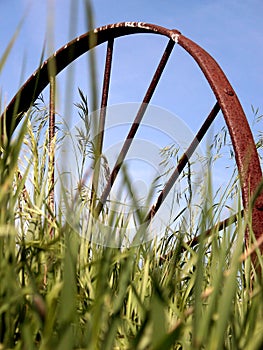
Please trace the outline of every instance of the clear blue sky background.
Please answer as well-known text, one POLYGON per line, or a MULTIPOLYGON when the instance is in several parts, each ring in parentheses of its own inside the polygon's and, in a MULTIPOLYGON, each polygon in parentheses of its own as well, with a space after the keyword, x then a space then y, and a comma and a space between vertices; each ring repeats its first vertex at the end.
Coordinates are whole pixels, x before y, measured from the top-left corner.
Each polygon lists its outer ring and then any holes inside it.
MULTIPOLYGON (((144 21, 161 25, 170 28, 177 28, 185 35, 197 42, 211 54, 220 64, 236 91, 248 117, 251 116, 250 104, 263 110, 263 27, 262 22, 263 4, 261 0, 242 1, 238 0, 217 0, 213 1, 203 0, 191 0, 187 1, 169 0, 164 1, 156 0, 138 0, 128 1, 114 0, 110 1, 102 0, 92 1, 94 12, 94 20, 95 26, 99 26, 120 21, 144 21)), ((13 50, 0 77, 0 84, 4 98, 9 101, 21 83, 21 75, 23 59, 26 63, 22 76, 23 82, 38 66, 44 40, 47 32, 50 40, 52 31, 55 39, 51 41, 49 51, 60 47, 70 40, 86 31, 87 27, 84 4, 84 0, 65 0, 52 0, 48 1, 40 0, 0 0, 0 54, 4 51, 21 18, 26 13, 25 21, 13 50), (52 22, 54 18, 53 28, 46 29, 52 22)))
MULTIPOLYGON (((221 66, 237 93, 250 123, 252 124, 251 104, 263 114, 263 27, 262 23, 263 5, 262 0, 216 0, 212 1, 204 0, 134 0, 130 1, 118 0, 92 0, 94 27, 122 21, 142 21, 180 30, 183 34, 196 42, 209 52, 221 66)), ((21 19, 25 14, 25 21, 12 51, 0 76, 0 83, 2 98, 2 106, 9 101, 20 86, 38 67, 44 41, 47 42, 45 57, 71 40, 87 31, 88 26, 84 0, 0 0, 0 55, 4 51, 21 19)), ((154 96, 153 103, 167 108, 186 121, 189 126, 195 131, 214 103, 214 99, 199 69, 191 59, 178 50, 173 55, 175 65, 158 88, 158 93, 154 96)), ((120 55, 115 57, 121 59, 113 68, 114 77, 111 88, 113 96, 109 103, 140 101, 158 61, 164 46, 162 41, 153 42, 149 39, 147 49, 144 42, 139 42, 136 54, 134 46, 132 50, 136 57, 133 63, 130 58, 130 41, 120 55), (144 68, 140 68, 133 64, 141 59, 148 60, 149 72, 144 68), (138 86, 129 88, 134 81, 138 86)), ((72 83, 72 90, 76 91, 78 86, 88 91, 86 76, 81 67, 85 60, 81 60, 74 74, 76 82, 72 83)), ((103 60, 103 55, 98 55, 98 60, 103 60)), ((63 73, 61 86, 63 86, 63 73)))
MULTIPOLYGON (((177 28, 185 35, 198 43, 210 53, 220 64, 236 91, 249 118, 251 114, 250 104, 263 110, 263 36, 263 27, 262 22, 263 4, 261 0, 242 1, 238 0, 221 0, 211 1, 205 0, 195 1, 169 0, 165 1, 147 0, 119 1, 94 0, 92 3, 94 12, 94 23, 95 27, 120 21, 144 21, 161 25, 170 28, 177 28)), ((4 51, 21 18, 26 13, 25 21, 17 41, 0 77, 0 84, 5 102, 9 101, 23 81, 27 79, 38 66, 44 40, 48 38, 48 47, 46 55, 87 30, 87 26, 84 0, 52 0, 48 1, 40 0, 0 0, 0 54, 4 51)), ((189 84, 191 90, 191 80, 189 84)))

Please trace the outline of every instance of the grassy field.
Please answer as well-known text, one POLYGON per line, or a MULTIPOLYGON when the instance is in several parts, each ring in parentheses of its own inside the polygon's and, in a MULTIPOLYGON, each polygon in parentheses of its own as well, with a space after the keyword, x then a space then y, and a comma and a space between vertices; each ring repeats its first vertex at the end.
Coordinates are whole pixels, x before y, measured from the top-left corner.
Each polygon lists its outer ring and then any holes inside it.
MULTIPOLYGON (((113 248, 96 244, 81 233, 81 228, 70 223, 62 214, 61 208, 66 207, 79 218, 83 207, 77 198, 62 197, 56 204, 56 216, 49 199, 53 184, 50 180, 53 169, 49 159, 47 112, 41 100, 27 115, 12 142, 2 142, 0 164, 0 349, 104 349, 235 349, 263 349, 263 277, 255 273, 251 259, 251 252, 257 254, 259 263, 263 269, 262 258, 254 245, 253 234, 250 229, 251 250, 244 251, 244 237, 246 226, 250 227, 250 215, 242 216, 239 190, 233 191, 236 185, 236 175, 228 186, 223 198, 215 205, 210 177, 214 177, 212 169, 208 178, 206 199, 197 218, 194 232, 189 232, 183 224, 176 228, 167 226, 166 233, 162 238, 127 247, 113 248), (231 199, 240 209, 236 217, 236 222, 220 231, 217 222, 219 214, 226 206, 226 202, 231 199), (193 244, 192 239, 198 235, 198 240, 193 244)), ((128 224, 110 211, 102 213, 105 223, 112 222, 125 230, 128 224)), ((83 94, 77 108, 85 114, 85 98, 83 94)), ((82 197, 82 203, 92 208, 92 203, 82 197)), ((90 219, 88 232, 92 232, 94 223, 90 219)), ((84 155, 92 158, 92 151, 84 155)), ((66 188, 62 189, 62 194, 66 194, 66 188)), ((127 189, 130 180, 127 175, 127 189)), ((83 176, 83 170, 80 174, 80 180, 83 176)), ((110 233, 115 234, 114 227, 110 233)), ((233 214, 230 207, 229 215, 233 214)))
POLYGON ((0 247, 1 251, 0 272, 0 348, 33 349, 178 349, 261 349, 263 342, 262 324, 263 318, 262 293, 262 277, 257 276, 251 281, 252 266, 249 254, 243 253, 243 240, 246 222, 239 214, 236 223, 219 232, 217 225, 207 237, 206 231, 215 220, 215 211, 209 199, 204 203, 198 223, 199 244, 191 247, 190 234, 182 229, 176 232, 167 227, 167 233, 162 239, 127 248, 113 248, 96 245, 85 238, 58 213, 55 218, 48 203, 50 168, 46 167, 48 160, 47 126, 41 118, 35 118, 40 115, 45 119, 45 110, 37 110, 25 121, 14 141, 7 145, 1 157, 1 223, 0 247), (22 143, 26 146, 28 163, 20 161, 22 143), (32 127, 32 117, 38 120, 36 129, 32 127), (29 180, 33 184, 28 191, 26 185, 29 180))

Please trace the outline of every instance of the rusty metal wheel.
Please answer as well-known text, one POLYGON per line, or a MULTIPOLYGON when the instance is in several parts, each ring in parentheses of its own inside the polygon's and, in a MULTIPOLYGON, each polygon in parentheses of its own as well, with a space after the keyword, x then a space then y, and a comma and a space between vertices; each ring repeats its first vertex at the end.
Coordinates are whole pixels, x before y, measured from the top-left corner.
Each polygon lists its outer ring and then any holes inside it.
MULTIPOLYGON (((95 206, 95 216, 99 216, 109 194, 133 139, 139 127, 149 102, 161 77, 162 73, 175 44, 180 45, 195 60, 209 84, 215 97, 215 105, 202 125, 196 136, 179 162, 169 180, 165 185, 158 198, 146 217, 146 221, 150 221, 155 215, 178 177, 183 170, 193 153, 221 109, 230 135, 240 178, 244 210, 248 210, 252 199, 257 191, 262 179, 262 174, 256 147, 245 115, 236 94, 222 70, 213 58, 202 48, 176 30, 167 29, 156 25, 138 22, 123 22, 98 28, 83 35, 68 43, 43 63, 21 88, 6 108, 1 118, 9 138, 25 113, 32 105, 44 88, 50 84, 50 108, 51 130, 53 130, 52 120, 54 120, 54 94, 55 76, 80 56, 94 47, 106 42, 108 43, 107 50, 101 104, 102 109, 107 106, 111 74, 111 69, 114 43, 117 38, 141 33, 159 35, 167 37, 168 42, 162 57, 150 83, 141 105, 106 185, 100 199, 95 206)), ((253 229, 257 240, 262 236, 263 210, 263 194, 259 194, 255 200, 252 212, 253 229)), ((102 131, 105 121, 105 113, 101 113, 99 122, 102 131)), ((99 136, 100 147, 98 152, 102 152, 103 132, 99 136)), ((93 183, 93 194, 97 184, 93 183)))

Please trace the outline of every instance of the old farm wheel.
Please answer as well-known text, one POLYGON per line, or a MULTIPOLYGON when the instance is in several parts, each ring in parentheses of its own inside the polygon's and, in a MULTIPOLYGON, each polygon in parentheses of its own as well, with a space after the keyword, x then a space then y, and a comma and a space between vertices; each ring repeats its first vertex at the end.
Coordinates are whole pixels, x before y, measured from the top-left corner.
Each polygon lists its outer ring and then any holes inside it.
MULTIPOLYGON (((108 44, 107 49, 101 104, 102 109, 107 106, 111 74, 111 69, 114 43, 117 38, 142 33, 167 37, 167 45, 151 81, 132 125, 100 198, 94 205, 94 217, 99 217, 123 162, 144 115, 145 111, 158 83, 175 43, 181 46, 195 60, 209 84, 216 100, 213 108, 190 144, 186 152, 181 158, 174 171, 145 218, 145 222, 150 222, 161 206, 176 180, 178 176, 183 170, 199 143, 204 136, 220 110, 222 111, 231 139, 239 172, 243 203, 245 211, 251 206, 251 200, 257 191, 262 178, 262 174, 256 147, 245 115, 236 94, 222 70, 212 57, 199 46, 176 30, 170 30, 156 25, 138 22, 124 22, 100 27, 83 35, 68 43, 43 63, 21 88, 4 111, 2 118, 2 126, 4 122, 7 132, 7 136, 10 137, 23 116, 33 104, 41 92, 50 84, 50 101, 51 139, 52 135, 55 106, 54 107, 54 96, 55 76, 80 56, 94 47, 106 42, 108 44)), ((253 231, 257 239, 262 238, 263 208, 263 194, 259 194, 254 202, 252 212, 253 231)), ((99 123, 102 131, 105 120, 105 113, 101 113, 99 123)), ((97 157, 100 154, 103 140, 103 132, 99 136, 99 147, 97 157)), ((93 196, 97 184, 93 182, 93 189, 90 196, 93 196)))

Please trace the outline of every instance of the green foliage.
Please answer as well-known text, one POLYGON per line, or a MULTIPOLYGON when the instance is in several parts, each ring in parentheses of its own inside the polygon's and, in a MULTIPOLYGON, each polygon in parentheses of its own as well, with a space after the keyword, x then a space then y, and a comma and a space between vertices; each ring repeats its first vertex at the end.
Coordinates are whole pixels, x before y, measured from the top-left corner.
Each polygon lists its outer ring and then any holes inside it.
POLYGON ((251 280, 251 264, 249 256, 242 260, 243 239, 245 228, 244 219, 240 216, 237 223, 220 232, 215 226, 208 238, 205 234, 207 227, 216 220, 213 216, 216 212, 209 205, 212 199, 205 202, 199 222, 199 243, 194 249, 188 242, 189 236, 183 232, 171 232, 160 240, 153 241, 134 247, 120 249, 98 246, 81 237, 75 229, 65 221, 61 215, 51 216, 47 198, 49 193, 47 164, 48 158, 46 115, 46 110, 38 106, 33 109, 14 139, 1 154, 1 223, 0 246, 1 250, 0 273, 0 340, 3 348, 29 349, 231 349, 261 349, 263 342, 261 327, 263 319, 262 292, 262 277, 251 280), (52 239, 49 235, 51 228, 55 231, 52 239))

